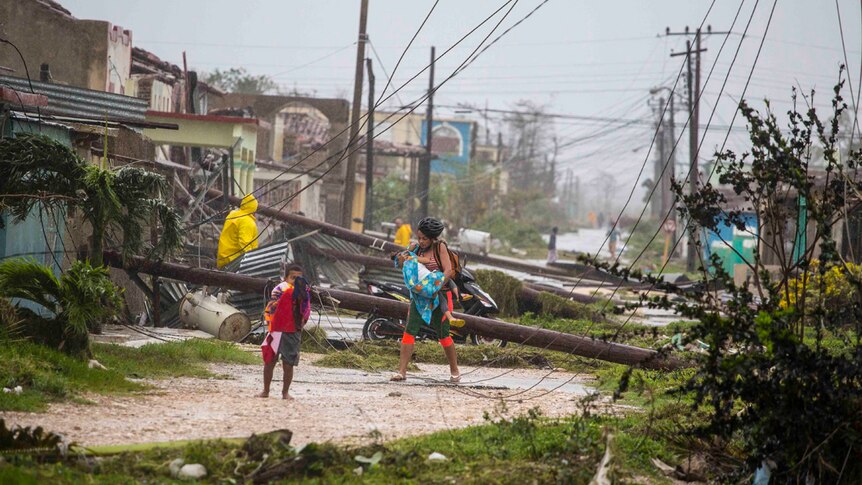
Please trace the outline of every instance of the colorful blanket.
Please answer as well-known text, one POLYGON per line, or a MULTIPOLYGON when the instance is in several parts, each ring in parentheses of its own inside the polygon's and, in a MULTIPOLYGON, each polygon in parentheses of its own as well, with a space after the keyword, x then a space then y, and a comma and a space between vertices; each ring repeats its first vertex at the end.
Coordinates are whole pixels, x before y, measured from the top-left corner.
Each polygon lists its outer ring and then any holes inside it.
POLYGON ((419 263, 414 253, 409 253, 410 257, 405 261, 402 267, 402 272, 405 284, 409 288, 411 295, 411 299, 415 305, 425 323, 430 324, 433 309, 438 306, 439 300, 437 295, 443 284, 444 277, 443 273, 438 271, 430 272, 419 263))
POLYGON ((264 363, 268 364, 278 357, 280 342, 283 332, 268 332, 261 346, 262 355, 264 363))

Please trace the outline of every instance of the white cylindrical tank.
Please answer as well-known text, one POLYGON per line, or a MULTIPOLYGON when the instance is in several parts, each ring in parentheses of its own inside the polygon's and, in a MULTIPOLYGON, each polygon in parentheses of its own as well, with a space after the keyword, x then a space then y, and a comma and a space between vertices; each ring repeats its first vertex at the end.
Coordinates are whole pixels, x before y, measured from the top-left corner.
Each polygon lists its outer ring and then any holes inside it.
POLYGON ((206 295, 201 291, 187 293, 181 302, 179 308, 179 317, 181 322, 188 327, 195 328, 206 332, 221 340, 232 341, 238 341, 251 331, 251 323, 249 317, 241 311, 225 303, 221 303, 214 296, 206 295))
POLYGON ((487 232, 470 229, 461 228, 459 232, 459 237, 460 247, 464 250, 471 252, 477 252, 486 255, 490 252, 491 247, 491 234, 487 232))

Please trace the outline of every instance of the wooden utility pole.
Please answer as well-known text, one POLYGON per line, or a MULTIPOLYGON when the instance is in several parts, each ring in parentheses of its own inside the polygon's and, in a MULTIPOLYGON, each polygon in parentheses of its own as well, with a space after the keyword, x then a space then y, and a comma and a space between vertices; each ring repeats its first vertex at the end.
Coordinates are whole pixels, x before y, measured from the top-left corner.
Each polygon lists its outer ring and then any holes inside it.
MULTIPOLYGON (((696 193, 698 165, 698 135, 696 114, 697 110, 696 105, 700 102, 695 94, 696 90, 694 86, 695 80, 699 80, 699 76, 693 77, 692 56, 696 55, 698 59, 697 64, 699 66, 700 51, 692 52, 691 41, 687 39, 685 53, 671 53, 672 57, 686 55, 687 71, 686 75, 687 83, 687 96, 689 112, 689 146, 690 163, 689 172, 689 194, 696 193)), ((693 221, 689 219, 688 224, 689 233, 686 268, 690 273, 695 270, 698 249, 697 240, 698 231, 693 221)), ((667 29, 667 35, 689 35, 689 30, 687 26, 684 33, 672 33, 667 29)), ((700 29, 696 33, 699 46, 700 29)))
MULTIPOLYGON (((625 285, 629 282, 579 263, 568 263, 564 266, 544 266, 534 265, 526 261, 461 251, 467 264, 473 263, 484 264, 532 274, 557 276, 562 277, 578 277, 617 284, 621 282, 625 285)), ((257 210, 258 217, 268 217, 299 226, 308 228, 330 236, 383 252, 403 251, 404 247, 396 245, 391 242, 379 239, 373 236, 355 232, 342 227, 279 210, 275 208, 260 204, 257 210)), ((211 189, 206 192, 208 197, 217 199, 223 197, 221 191, 211 189)), ((239 206, 241 201, 240 197, 229 196, 228 201, 239 206)))
POLYGON ((374 166, 374 127, 375 105, 375 97, 374 93, 375 81, 372 65, 372 61, 369 57, 366 61, 368 75, 368 103, 366 141, 366 175, 365 179, 366 185, 365 206, 363 226, 365 230, 372 229, 373 211, 373 188, 374 166))
POLYGON ((347 165, 345 173, 345 180, 342 207, 341 225, 347 228, 351 227, 353 215, 353 203, 355 187, 356 167, 358 155, 358 151, 352 147, 358 139, 360 126, 361 98, 362 93, 365 52, 365 45, 367 38, 366 30, 368 9, 368 0, 361 0, 361 4, 355 75, 350 129, 347 150, 347 165))
POLYGON ((657 220, 661 220, 663 216, 665 193, 664 174, 667 170, 666 165, 668 162, 666 155, 666 143, 665 134, 663 126, 663 109, 665 105, 664 99, 660 97, 657 104, 656 109, 657 118, 656 122, 657 140, 657 157, 654 163, 653 187, 653 191, 649 201, 652 217, 657 220))
MULTIPOLYGON (((671 194, 671 182, 675 175, 675 168, 676 164, 675 149, 676 140, 675 135, 675 107, 674 102, 675 94, 671 91, 669 97, 669 122, 668 126, 669 134, 667 138, 668 154, 668 158, 666 162, 668 166, 665 171, 665 175, 662 181, 663 198, 662 201, 662 214, 668 214, 671 210, 673 203, 673 198, 671 194)), ((670 218, 675 219, 675 214, 671 214, 670 218)))
POLYGON ((435 61, 436 55, 434 45, 431 48, 431 58, 429 76, 429 85, 427 101, 426 124, 426 152, 425 157, 420 158, 417 171, 417 189, 419 201, 419 207, 415 218, 418 220, 428 216, 428 199, 430 183, 431 161, 433 158, 432 150, 433 132, 433 105, 434 83, 435 61))
MULTIPOLYGON (((502 339, 515 343, 628 365, 636 365, 651 369, 675 369, 685 366, 684 362, 673 356, 664 357, 652 350, 539 328, 524 326, 477 316, 455 313, 456 317, 465 320, 464 329, 485 337, 502 339)), ((149 260, 138 256, 123 258, 118 252, 104 251, 105 264, 130 271, 169 278, 196 284, 235 290, 247 293, 261 294, 269 282, 266 278, 192 267, 180 264, 149 260)), ((316 289, 321 300, 329 300, 329 305, 336 305, 340 308, 365 312, 374 312, 381 316, 404 319, 407 315, 408 307, 407 303, 329 288, 316 289)))
POLYGON ((503 172, 502 168, 503 152, 503 148, 502 133, 498 131, 496 145, 495 162, 494 191, 492 201, 492 208, 495 209, 500 206, 502 198, 502 184, 503 172))

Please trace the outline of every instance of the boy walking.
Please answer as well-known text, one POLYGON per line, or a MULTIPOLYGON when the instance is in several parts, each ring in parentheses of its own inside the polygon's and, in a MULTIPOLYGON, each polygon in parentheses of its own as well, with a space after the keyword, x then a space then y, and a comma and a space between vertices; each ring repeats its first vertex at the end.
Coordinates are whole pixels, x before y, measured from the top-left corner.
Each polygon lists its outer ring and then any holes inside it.
POLYGON ((288 269, 285 281, 277 286, 273 291, 265 312, 265 317, 268 323, 268 332, 261 347, 264 364, 264 389, 257 397, 268 398, 275 365, 280 357, 282 361, 284 377, 283 381, 282 398, 286 400, 294 399, 289 395, 289 388, 292 382, 294 366, 298 365, 301 341, 301 329, 310 317, 310 291, 308 283, 303 276, 303 269, 298 265, 291 265, 288 269))

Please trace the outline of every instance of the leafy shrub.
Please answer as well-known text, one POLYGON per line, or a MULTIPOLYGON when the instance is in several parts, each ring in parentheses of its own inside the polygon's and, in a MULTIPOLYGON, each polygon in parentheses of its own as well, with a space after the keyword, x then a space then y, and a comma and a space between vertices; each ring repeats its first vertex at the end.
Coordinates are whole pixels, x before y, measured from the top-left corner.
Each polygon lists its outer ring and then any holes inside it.
MULTIPOLYGON (((798 276, 789 280, 787 289, 783 293, 780 303, 781 308, 797 308, 801 302, 805 301, 805 307, 799 310, 804 311, 806 320, 813 318, 814 309, 822 306, 832 312, 837 312, 846 302, 857 299, 858 293, 851 280, 862 278, 862 266, 851 263, 832 264, 821 265, 820 260, 813 260, 805 272, 798 276)), ((850 318, 845 318, 843 323, 852 323, 852 316, 847 315, 850 318)))
POLYGON ((58 279, 52 269, 31 259, 15 258, 0 262, 0 296, 28 301, 46 310, 51 316, 43 316, 30 309, 19 306, 16 312, 21 321, 22 334, 34 341, 63 351, 71 355, 83 356, 89 354, 89 331, 96 329, 103 322, 115 316, 122 306, 121 291, 110 281, 107 267, 94 267, 85 261, 77 261, 58 279))
MULTIPOLYGON (((693 413, 707 412, 705 419, 686 431, 691 439, 723 448, 731 458, 733 479, 750 480, 751 473, 767 462, 772 469, 773 483, 804 483, 812 479, 824 483, 862 483, 862 341, 862 280, 857 266, 844 263, 832 235, 831 226, 847 212, 848 194, 861 194, 862 185, 855 177, 862 160, 860 151, 839 154, 839 121, 846 106, 840 96, 841 83, 835 89, 832 118, 824 123, 812 107, 804 116, 791 110, 789 129, 782 130, 771 111, 764 116, 742 103, 740 109, 749 124, 751 151, 740 156, 728 150, 717 154, 716 168, 722 188, 706 183, 691 194, 675 181, 673 190, 682 202, 681 214, 692 219, 700 227, 718 234, 720 225, 746 230, 745 212, 754 212, 762 232, 757 235, 759 249, 775 251, 780 270, 777 278, 771 276, 758 251, 746 263, 754 276, 752 284, 738 288, 715 254, 709 262, 713 281, 725 289, 726 297, 719 299, 711 291, 686 290, 628 270, 616 271, 605 264, 598 266, 622 276, 633 276, 663 291, 686 297, 685 303, 674 303, 666 296, 645 297, 653 307, 670 308, 699 323, 689 329, 688 341, 701 340, 709 345, 704 354, 697 356, 697 370, 676 392, 692 399, 693 413), (801 218, 817 229, 796 255, 773 250, 784 247, 783 235, 801 218), (821 155, 825 172, 812 171, 814 153, 821 155), (741 207, 730 205, 730 191, 734 200, 744 200, 741 207), (840 348, 825 338, 839 335, 840 348)), ((629 381, 628 374, 620 379, 623 389, 629 381)))

